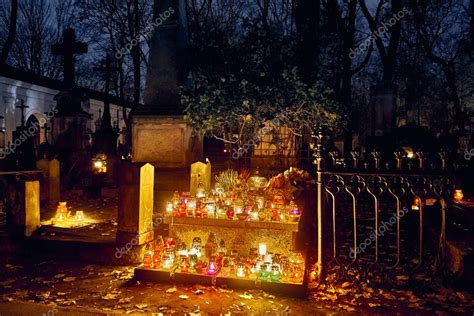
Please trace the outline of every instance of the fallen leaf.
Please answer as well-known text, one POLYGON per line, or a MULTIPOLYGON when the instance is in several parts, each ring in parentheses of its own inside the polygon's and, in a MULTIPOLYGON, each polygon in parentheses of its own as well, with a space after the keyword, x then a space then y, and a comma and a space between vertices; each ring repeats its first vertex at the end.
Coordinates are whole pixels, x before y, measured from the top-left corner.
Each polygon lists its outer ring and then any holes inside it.
POLYGON ((63 279, 63 282, 71 282, 76 280, 76 277, 67 277, 63 279))
POLYGON ((182 295, 180 295, 179 298, 185 300, 189 298, 190 297, 184 294, 182 295))
POLYGON ((253 296, 250 294, 240 294, 239 297, 245 299, 253 299, 253 296))
POLYGON ((102 297, 103 300, 109 300, 116 299, 118 295, 119 294, 115 294, 109 293, 102 297))
POLYGON ((173 287, 168 289, 167 288, 166 293, 169 294, 173 293, 177 291, 177 288, 175 287, 173 287))
POLYGON ((148 305, 146 304, 138 304, 134 306, 137 307, 135 308, 142 309, 148 307, 148 305))
POLYGON ((54 276, 54 278, 58 278, 57 279, 65 277, 65 274, 58 274, 54 276))

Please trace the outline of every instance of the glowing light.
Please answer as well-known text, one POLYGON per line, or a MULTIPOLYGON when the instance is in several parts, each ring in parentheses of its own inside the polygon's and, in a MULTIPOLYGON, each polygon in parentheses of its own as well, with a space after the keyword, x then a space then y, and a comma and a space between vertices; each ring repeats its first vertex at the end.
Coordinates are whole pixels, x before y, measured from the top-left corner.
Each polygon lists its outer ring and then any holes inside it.
POLYGON ((167 202, 166 208, 166 212, 169 216, 173 211, 174 207, 173 205, 173 202, 169 201, 170 202, 167 202))
POLYGON ((83 211, 76 211, 75 218, 76 221, 82 221, 84 219, 84 215, 83 211))
POLYGON ((259 243, 259 255, 261 256, 265 256, 267 253, 267 247, 266 243, 259 243))
POLYGON ((454 199, 457 201, 461 201, 463 198, 464 197, 463 192, 461 189, 456 189, 454 195, 454 199))
POLYGON ((421 200, 419 197, 415 197, 413 204, 411 208, 413 209, 411 210, 420 210, 421 200))
POLYGON ((210 275, 215 275, 217 271, 217 264, 215 262, 211 261, 208 265, 207 270, 207 274, 210 275))

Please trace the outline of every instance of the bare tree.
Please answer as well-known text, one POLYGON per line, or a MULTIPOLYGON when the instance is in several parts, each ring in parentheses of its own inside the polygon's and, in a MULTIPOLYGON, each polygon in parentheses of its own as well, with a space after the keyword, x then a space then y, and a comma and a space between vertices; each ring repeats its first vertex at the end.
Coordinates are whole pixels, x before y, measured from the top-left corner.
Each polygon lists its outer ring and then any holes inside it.
POLYGON ((17 25, 18 0, 11 0, 11 5, 8 31, 8 35, 4 43, 0 56, 0 64, 5 63, 6 63, 9 53, 14 43, 16 35, 17 25))
MULTIPOLYGON (((388 31, 384 32, 388 38, 387 40, 388 44, 386 47, 382 36, 375 36, 375 43, 377 47, 383 67, 383 72, 382 81, 389 81, 393 80, 395 74, 397 57, 397 51, 400 41, 401 25, 401 21, 396 21, 395 23, 388 31)), ((381 26, 380 22, 381 12, 386 3, 386 0, 379 0, 374 17, 372 16, 364 0, 359 0, 359 4, 366 19, 371 33, 376 35, 377 29, 381 26)), ((401 0, 390 0, 390 16, 396 15, 400 12, 402 12, 402 4, 401 0)))

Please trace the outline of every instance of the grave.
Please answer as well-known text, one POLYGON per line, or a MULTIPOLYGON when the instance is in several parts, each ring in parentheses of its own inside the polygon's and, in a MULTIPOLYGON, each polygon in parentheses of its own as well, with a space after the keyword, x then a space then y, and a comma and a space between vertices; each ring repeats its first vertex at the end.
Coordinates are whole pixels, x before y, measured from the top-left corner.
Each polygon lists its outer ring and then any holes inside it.
POLYGON ((148 162, 153 164, 157 167, 170 168, 186 168, 191 162, 202 159, 202 137, 194 132, 186 123, 184 110, 181 104, 179 87, 185 77, 184 61, 181 56, 187 45, 186 15, 184 1, 156 1, 154 3, 154 21, 160 19, 163 23, 154 29, 151 42, 151 46, 144 98, 145 106, 137 109, 132 113, 132 162, 148 162), (166 18, 160 18, 164 13, 166 18))

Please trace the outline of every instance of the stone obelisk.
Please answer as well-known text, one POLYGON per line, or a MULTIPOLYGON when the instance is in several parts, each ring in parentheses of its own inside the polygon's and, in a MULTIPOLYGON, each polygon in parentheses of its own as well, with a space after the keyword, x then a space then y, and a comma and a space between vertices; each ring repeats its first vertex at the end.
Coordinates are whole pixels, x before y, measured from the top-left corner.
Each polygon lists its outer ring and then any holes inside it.
POLYGON ((148 162, 153 164, 157 167, 172 168, 188 167, 191 162, 202 159, 202 138, 194 134, 191 128, 186 125, 184 109, 181 103, 180 85, 184 82, 186 75, 186 51, 188 43, 186 14, 184 0, 154 0, 154 15, 152 23, 153 28, 144 96, 144 106, 134 111, 132 115, 132 161, 137 162, 148 162))

